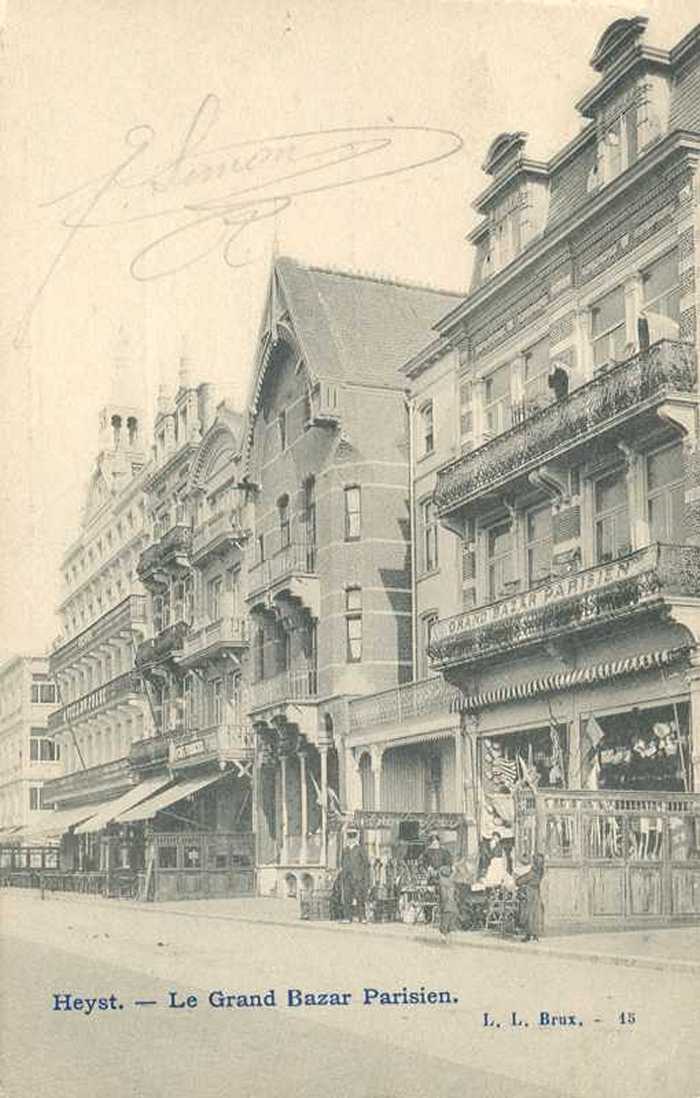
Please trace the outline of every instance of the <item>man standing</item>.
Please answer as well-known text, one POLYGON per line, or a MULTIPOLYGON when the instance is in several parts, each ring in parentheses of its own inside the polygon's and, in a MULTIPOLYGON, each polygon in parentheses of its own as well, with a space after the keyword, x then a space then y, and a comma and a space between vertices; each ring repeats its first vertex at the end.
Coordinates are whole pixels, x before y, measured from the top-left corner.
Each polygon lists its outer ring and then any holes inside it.
POLYGON ((348 923, 352 921, 353 902, 357 901, 357 909, 359 922, 366 922, 366 907, 370 878, 370 871, 369 860, 366 852, 359 842, 359 834, 357 830, 348 830, 346 834, 346 841, 341 860, 341 883, 344 917, 344 921, 348 923))

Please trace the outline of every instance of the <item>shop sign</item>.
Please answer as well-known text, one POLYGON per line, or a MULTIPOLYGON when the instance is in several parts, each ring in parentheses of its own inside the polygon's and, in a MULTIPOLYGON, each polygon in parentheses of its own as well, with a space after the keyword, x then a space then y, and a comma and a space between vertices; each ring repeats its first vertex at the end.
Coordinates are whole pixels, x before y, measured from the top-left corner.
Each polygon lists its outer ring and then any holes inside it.
POLYGON ((171 744, 171 761, 173 762, 185 760, 204 753, 206 749, 205 740, 199 739, 180 744, 171 744))
POLYGON ((431 630, 430 643, 436 645, 448 638, 455 637, 493 623, 564 601, 569 598, 589 593, 613 583, 648 572, 654 563, 654 559, 644 551, 608 564, 580 572, 543 587, 514 596, 474 611, 464 613, 435 624, 431 630))
POLYGON ((357 827, 368 830, 383 829, 389 829, 395 824, 408 821, 416 821, 420 823, 423 830, 429 831, 450 830, 457 830, 465 824, 465 817, 458 813, 438 813, 361 810, 355 810, 353 820, 357 827))

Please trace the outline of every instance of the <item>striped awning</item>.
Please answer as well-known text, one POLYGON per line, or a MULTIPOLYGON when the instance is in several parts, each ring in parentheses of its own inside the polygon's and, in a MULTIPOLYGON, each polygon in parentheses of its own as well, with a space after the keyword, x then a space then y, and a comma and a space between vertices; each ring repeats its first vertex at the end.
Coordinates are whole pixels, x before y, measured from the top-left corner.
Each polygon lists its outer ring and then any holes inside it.
POLYGON ((210 775, 181 781, 170 787, 157 793, 141 803, 119 814, 115 821, 122 823, 151 819, 159 812, 176 803, 186 797, 195 793, 223 777, 222 773, 210 775))
POLYGON ((112 800, 101 806, 95 815, 81 823, 75 830, 75 834, 95 833, 100 831, 124 812, 145 800, 158 790, 169 784, 172 779, 167 775, 149 779, 141 782, 136 786, 128 790, 119 797, 112 800))
POLYGON ((72 827, 98 812, 101 806, 97 805, 87 805, 77 808, 62 810, 44 811, 45 818, 25 828, 18 834, 22 840, 40 838, 59 838, 72 827))
POLYGON ((452 710, 463 712, 474 711, 491 706, 532 697, 542 694, 562 691, 578 685, 587 685, 645 671, 666 667, 678 662, 687 657, 690 650, 686 645, 676 648, 653 651, 566 672, 562 672, 516 684, 506 685, 476 695, 457 695, 452 701, 452 710))

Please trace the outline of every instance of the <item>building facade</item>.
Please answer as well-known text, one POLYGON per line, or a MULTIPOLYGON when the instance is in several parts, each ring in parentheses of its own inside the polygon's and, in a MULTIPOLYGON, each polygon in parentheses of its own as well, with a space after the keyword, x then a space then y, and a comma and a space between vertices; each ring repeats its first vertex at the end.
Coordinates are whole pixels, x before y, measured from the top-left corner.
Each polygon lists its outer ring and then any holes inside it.
POLYGON ((457 611, 432 625, 429 648, 434 665, 460 691, 465 733, 473 745, 476 816, 481 835, 513 827, 513 785, 524 784, 521 838, 525 849, 536 841, 549 861, 547 901, 550 918, 569 922, 697 915, 698 803, 683 799, 700 780, 700 702, 697 642, 700 622, 700 548, 698 518, 698 155, 700 151, 700 27, 667 53, 645 45, 642 18, 616 21, 603 35, 591 61, 600 81, 577 105, 586 123, 580 134, 546 165, 527 157, 524 133, 500 134, 491 145, 483 168, 492 180, 474 204, 481 219, 471 238, 476 250, 472 292, 437 328, 458 357, 460 455, 438 472, 435 502, 440 522, 461 537, 471 584, 457 611))
MULTIPOLYGON (((47 718, 56 706, 56 688, 48 673, 48 660, 44 657, 18 656, 6 662, 0 669, 0 856, 3 868, 33 864, 32 847, 13 849, 23 831, 41 824, 45 815, 42 793, 43 783, 57 775, 61 770, 60 749, 47 733, 47 718)), ((37 850, 38 866, 42 865, 41 850, 37 850)))

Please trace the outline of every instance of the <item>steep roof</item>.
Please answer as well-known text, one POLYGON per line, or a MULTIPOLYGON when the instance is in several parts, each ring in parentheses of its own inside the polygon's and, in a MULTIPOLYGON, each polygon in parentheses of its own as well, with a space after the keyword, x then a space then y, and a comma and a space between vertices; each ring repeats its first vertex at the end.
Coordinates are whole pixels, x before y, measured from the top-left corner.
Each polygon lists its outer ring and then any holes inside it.
POLYGON ((302 345, 309 371, 317 377, 343 382, 402 387, 406 384, 399 371, 401 366, 431 340, 433 325, 465 296, 356 274, 305 266, 285 256, 276 261, 275 269, 296 335, 302 345))

